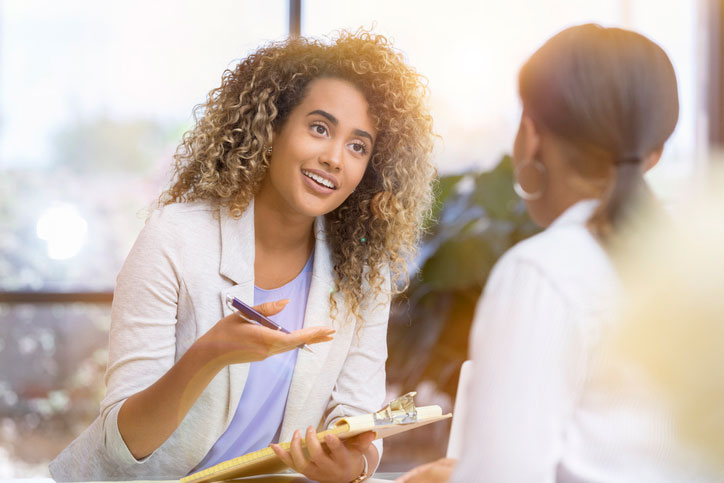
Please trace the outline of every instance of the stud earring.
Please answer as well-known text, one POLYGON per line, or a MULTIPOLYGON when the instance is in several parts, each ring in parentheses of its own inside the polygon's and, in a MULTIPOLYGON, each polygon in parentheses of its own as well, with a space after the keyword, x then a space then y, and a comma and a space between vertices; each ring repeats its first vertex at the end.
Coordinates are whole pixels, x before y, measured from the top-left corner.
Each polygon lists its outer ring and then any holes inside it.
POLYGON ((273 147, 271 146, 270 146, 266 148, 266 151, 268 155, 271 155, 273 151, 273 147))

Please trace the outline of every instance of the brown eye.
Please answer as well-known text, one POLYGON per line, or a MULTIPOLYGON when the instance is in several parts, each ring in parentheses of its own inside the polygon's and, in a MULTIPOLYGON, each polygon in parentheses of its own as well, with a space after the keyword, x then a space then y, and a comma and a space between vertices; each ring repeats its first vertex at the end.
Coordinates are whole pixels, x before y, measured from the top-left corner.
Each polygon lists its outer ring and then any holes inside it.
POLYGON ((317 134, 324 135, 328 134, 327 133, 327 127, 322 124, 313 124, 312 130, 317 134))
POLYGON ((352 146, 353 151, 359 154, 366 154, 367 150, 366 146, 364 144, 360 143, 353 143, 352 146))

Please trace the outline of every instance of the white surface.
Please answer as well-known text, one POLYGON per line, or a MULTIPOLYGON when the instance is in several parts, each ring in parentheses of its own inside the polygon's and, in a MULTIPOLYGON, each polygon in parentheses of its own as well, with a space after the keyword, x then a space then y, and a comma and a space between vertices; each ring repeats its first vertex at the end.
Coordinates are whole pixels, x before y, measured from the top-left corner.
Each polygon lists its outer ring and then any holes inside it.
POLYGON ((460 459, 461 455, 464 433, 464 415, 467 411, 470 389, 470 384, 472 373, 472 361, 468 360, 462 364, 459 379, 459 383, 457 388, 455 401, 446 457, 449 458, 460 459))

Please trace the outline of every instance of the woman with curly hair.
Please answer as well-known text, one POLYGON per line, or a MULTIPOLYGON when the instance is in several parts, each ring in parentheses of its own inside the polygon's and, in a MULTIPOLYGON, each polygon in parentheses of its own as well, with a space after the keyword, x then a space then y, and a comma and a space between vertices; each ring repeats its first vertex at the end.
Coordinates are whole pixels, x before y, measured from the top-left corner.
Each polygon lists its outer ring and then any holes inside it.
POLYGON ((405 283, 405 261, 413 253, 431 197, 433 124, 425 103, 427 93, 422 80, 383 37, 363 32, 342 34, 330 44, 299 38, 262 47, 223 75, 221 86, 211 91, 193 129, 186 133, 175 157, 175 178, 146 224, 119 274, 113 302, 106 395, 98 419, 50 464, 56 480, 177 478, 269 445, 294 469, 317 481, 360 481, 374 471, 382 451, 370 432, 345 441, 328 436, 323 447, 311 437, 307 453, 302 452, 301 437, 330 426, 341 417, 378 410, 385 396, 386 331, 391 293, 405 283), (224 301, 232 295, 274 318, 289 334, 245 322, 224 301), (292 440, 289 455, 273 443, 292 440), (294 350, 303 344, 314 344, 311 351, 294 350))

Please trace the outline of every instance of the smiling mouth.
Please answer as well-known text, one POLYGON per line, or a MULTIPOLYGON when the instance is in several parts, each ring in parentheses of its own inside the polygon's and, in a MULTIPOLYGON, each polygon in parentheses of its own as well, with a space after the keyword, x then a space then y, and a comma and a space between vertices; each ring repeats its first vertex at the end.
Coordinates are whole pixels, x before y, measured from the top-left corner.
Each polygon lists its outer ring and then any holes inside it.
POLYGON ((323 177, 311 172, 304 170, 300 171, 307 177, 311 179, 320 185, 333 190, 337 189, 333 182, 323 177))

